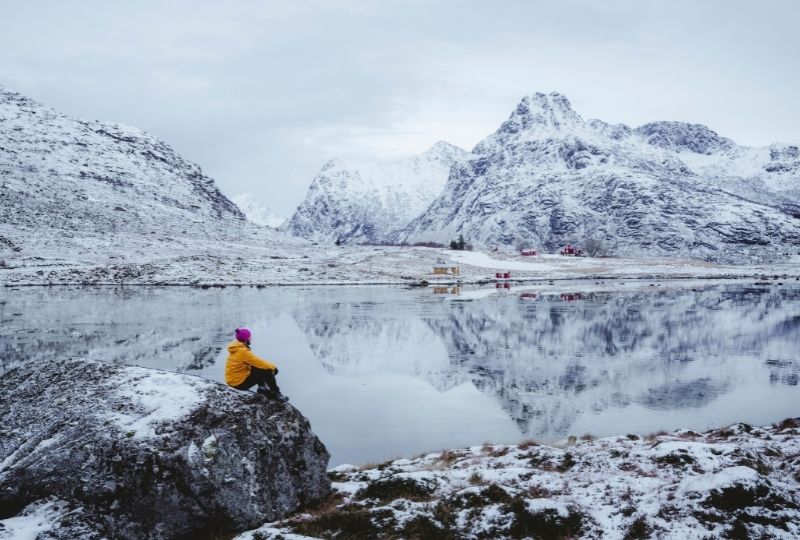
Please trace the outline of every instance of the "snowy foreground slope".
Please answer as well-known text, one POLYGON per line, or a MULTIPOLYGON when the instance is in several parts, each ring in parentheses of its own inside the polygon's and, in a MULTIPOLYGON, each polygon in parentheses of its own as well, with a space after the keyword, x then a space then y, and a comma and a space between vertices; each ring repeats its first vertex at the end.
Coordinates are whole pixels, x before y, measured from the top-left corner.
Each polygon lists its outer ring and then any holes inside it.
POLYGON ((742 423, 701 434, 686 430, 643 437, 633 434, 621 437, 572 439, 559 447, 541 446, 531 441, 512 446, 490 445, 434 453, 411 459, 401 459, 372 468, 338 467, 332 470, 334 495, 325 506, 238 536, 236 540, 350 537, 461 538, 586 538, 607 539, 798 538, 800 529, 800 418, 774 426, 754 427, 742 423))
POLYGON ((253 193, 244 193, 233 197, 231 199, 239 208, 244 214, 249 221, 257 225, 273 228, 277 228, 286 222, 286 218, 280 216, 262 202, 253 193))
POLYGON ((425 152, 410 158, 384 163, 358 164, 335 160, 328 162, 313 180, 306 197, 284 228, 292 234, 310 239, 328 242, 362 242, 379 243, 387 239, 391 233, 401 229, 427 208, 444 187, 451 165, 466 157, 466 151, 444 142, 439 142, 425 152))
POLYGON ((446 242, 462 233, 468 241, 485 246, 516 246, 522 242, 551 253, 567 243, 580 243, 591 237, 600 241, 612 254, 644 256, 668 255, 737 263, 777 261, 797 253, 800 240, 800 153, 797 146, 776 144, 761 149, 739 146, 702 125, 674 122, 655 122, 633 129, 623 124, 613 125, 597 120, 584 121, 562 94, 535 94, 524 98, 497 131, 479 143, 468 158, 453 165, 443 193, 394 240, 411 242, 430 241, 446 242))

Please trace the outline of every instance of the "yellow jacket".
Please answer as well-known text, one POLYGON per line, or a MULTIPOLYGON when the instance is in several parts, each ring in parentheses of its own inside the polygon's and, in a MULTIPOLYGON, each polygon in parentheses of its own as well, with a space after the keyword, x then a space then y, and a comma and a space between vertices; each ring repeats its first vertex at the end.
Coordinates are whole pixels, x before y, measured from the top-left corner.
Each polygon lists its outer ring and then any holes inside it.
POLYGON ((277 369, 276 365, 270 362, 260 358, 253 353, 245 343, 235 340, 229 344, 227 348, 229 353, 226 363, 225 370, 225 379, 227 384, 231 386, 237 386, 243 383, 251 373, 251 366, 262 369, 271 370, 277 369))

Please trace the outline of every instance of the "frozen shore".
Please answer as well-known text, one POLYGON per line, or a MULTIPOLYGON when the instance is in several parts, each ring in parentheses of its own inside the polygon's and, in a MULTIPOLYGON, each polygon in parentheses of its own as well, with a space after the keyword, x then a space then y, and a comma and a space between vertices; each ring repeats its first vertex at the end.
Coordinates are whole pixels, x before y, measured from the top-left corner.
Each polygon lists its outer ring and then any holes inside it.
POLYGON ((738 424, 704 433, 685 430, 643 436, 633 435, 595 439, 588 436, 569 440, 558 446, 544 446, 528 440, 517 445, 489 445, 433 453, 366 467, 341 466, 330 471, 334 492, 326 505, 240 535, 236 540, 348 537, 469 538, 577 537, 613 539, 662 538, 797 538, 800 533, 800 419, 788 419, 776 425, 760 427, 738 424))
POLYGON ((214 242, 211 247, 180 240, 171 241, 154 252, 134 238, 122 243, 130 248, 112 250, 110 254, 100 255, 90 246, 56 257, 51 253, 22 252, 0 259, 0 284, 7 286, 75 284, 106 285, 170 285, 206 287, 224 285, 310 285, 365 284, 384 285, 411 284, 477 284, 494 282, 497 272, 510 272, 509 283, 530 283, 560 280, 587 280, 754 279, 800 279, 800 260, 787 260, 785 264, 761 264, 741 266, 719 265, 697 260, 670 258, 601 258, 548 255, 525 257, 510 253, 471 252, 432 248, 389 246, 317 246, 301 241, 290 243, 268 237, 261 243, 236 244, 214 242), (458 267, 459 275, 434 275, 434 266, 458 267))

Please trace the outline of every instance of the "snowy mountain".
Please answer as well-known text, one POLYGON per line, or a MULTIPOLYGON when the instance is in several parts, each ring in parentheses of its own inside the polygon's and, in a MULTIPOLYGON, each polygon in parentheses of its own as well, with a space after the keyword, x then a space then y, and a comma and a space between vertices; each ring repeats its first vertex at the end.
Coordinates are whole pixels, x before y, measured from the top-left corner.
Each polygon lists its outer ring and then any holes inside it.
POLYGON ((124 237, 155 240, 189 237, 203 238, 246 224, 242 212, 219 191, 213 180, 204 174, 200 167, 183 159, 168 145, 143 131, 113 123, 80 120, 57 112, 21 95, 0 87, 0 251, 22 251, 38 246, 57 251, 76 238, 94 238, 95 242, 85 242, 99 252, 114 238, 118 240, 124 237))
POLYGON ((249 221, 257 225, 273 228, 279 228, 287 219, 280 216, 267 206, 252 193, 244 193, 233 197, 231 199, 239 208, 244 214, 249 221))
POLYGON ((743 147, 701 125, 678 122, 654 122, 636 128, 580 118, 563 95, 538 93, 524 98, 497 131, 479 143, 468 158, 454 164, 442 194, 395 239, 407 241, 448 241, 461 234, 474 244, 512 246, 524 241, 549 252, 593 237, 617 255, 677 255, 740 263, 783 259, 785 255, 797 253, 800 236, 800 160, 797 146, 775 144, 764 148, 743 147))
POLYGON ((355 164, 336 159, 327 163, 313 180, 306 197, 284 228, 293 234, 310 239, 328 242, 339 240, 343 242, 380 242, 387 239, 390 233, 401 229, 422 212, 442 192, 451 166, 466 157, 466 152, 445 142, 438 142, 426 152, 409 158, 385 163, 355 164))

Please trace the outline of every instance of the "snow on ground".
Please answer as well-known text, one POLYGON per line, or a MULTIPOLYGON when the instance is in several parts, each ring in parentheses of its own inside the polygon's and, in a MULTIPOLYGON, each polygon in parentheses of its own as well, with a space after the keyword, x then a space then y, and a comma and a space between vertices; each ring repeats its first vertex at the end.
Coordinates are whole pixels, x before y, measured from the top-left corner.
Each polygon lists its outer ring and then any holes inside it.
POLYGON ((500 269, 531 272, 542 272, 581 268, 596 267, 602 263, 602 259, 570 257, 555 255, 527 256, 520 260, 508 257, 493 257, 489 254, 475 251, 454 251, 450 258, 458 263, 481 268, 500 269))
POLYGON ((58 521, 65 517, 65 513, 63 509, 67 507, 67 503, 54 499, 50 499, 30 506, 19 515, 0 520, 0 540, 36 540, 40 534, 52 531, 58 521))
POLYGON ((576 279, 650 279, 800 277, 800 263, 739 266, 723 266, 696 260, 659 257, 647 259, 574 257, 555 255, 525 257, 504 253, 466 252, 432 248, 391 246, 322 246, 269 231, 260 231, 241 240, 199 242, 189 238, 173 238, 153 244, 135 236, 119 239, 113 245, 97 246, 92 239, 62 239, 62 248, 45 243, 43 248, 15 253, 0 259, 0 285, 93 284, 145 284, 206 286, 243 284, 262 285, 357 284, 470 283, 493 281, 497 271, 511 271, 511 282, 525 282, 576 279), (435 265, 460 266, 460 276, 433 275, 435 265))
POLYGON ((438 452, 361 469, 344 465, 330 471, 334 490, 329 502, 321 507, 237 536, 236 540, 275 539, 298 533, 311 537, 523 538, 532 535, 545 538, 575 537, 612 539, 653 538, 681 539, 698 538, 797 538, 800 533, 800 418, 761 428, 740 424, 702 434, 685 430, 642 437, 634 434, 619 437, 570 439, 560 446, 543 446, 529 440, 518 445, 489 445, 438 452))

